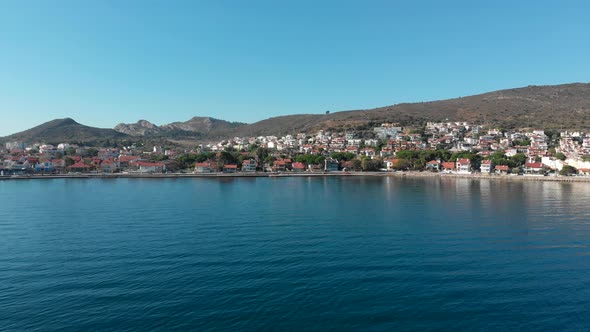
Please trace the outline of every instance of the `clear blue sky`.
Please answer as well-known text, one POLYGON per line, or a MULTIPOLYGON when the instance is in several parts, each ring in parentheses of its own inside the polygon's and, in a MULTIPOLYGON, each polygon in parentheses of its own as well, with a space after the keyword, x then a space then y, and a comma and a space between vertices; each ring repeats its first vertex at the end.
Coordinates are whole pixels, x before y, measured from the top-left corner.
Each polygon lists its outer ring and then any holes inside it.
POLYGON ((84 124, 103 127, 145 119, 160 124, 189 119, 193 116, 208 116, 235 121, 252 122, 276 115, 370 108, 398 103, 442 99, 519 86, 590 81, 590 1, 316 1, 222 1, 218 0, 164 1, 132 0, 98 1, 0 0, 0 136, 23 130, 55 118, 71 117, 84 124))

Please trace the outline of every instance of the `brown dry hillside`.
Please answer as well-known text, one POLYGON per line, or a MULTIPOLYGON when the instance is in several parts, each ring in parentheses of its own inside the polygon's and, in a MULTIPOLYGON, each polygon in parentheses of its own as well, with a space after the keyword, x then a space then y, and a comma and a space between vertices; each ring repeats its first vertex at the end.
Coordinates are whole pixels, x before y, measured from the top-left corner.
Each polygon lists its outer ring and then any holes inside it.
POLYGON ((534 86, 496 91, 467 97, 420 103, 407 103, 367 110, 346 111, 323 115, 294 115, 271 118, 246 126, 239 127, 235 131, 225 133, 236 135, 256 135, 290 133, 298 131, 310 131, 322 128, 362 128, 382 122, 398 122, 403 125, 420 125, 427 121, 466 121, 506 128, 582 129, 590 129, 590 83, 575 83, 571 84, 548 86, 534 86))
POLYGON ((117 130, 93 128, 81 125, 70 119, 55 120, 23 132, 0 139, 0 141, 19 140, 30 142, 42 141, 47 142, 77 142, 102 141, 116 139, 149 139, 163 141, 171 139, 184 139, 190 141, 213 140, 238 136, 281 135, 302 132, 310 132, 321 129, 343 129, 364 130, 384 122, 396 122, 403 126, 421 126, 427 121, 465 121, 509 129, 516 128, 571 129, 590 130, 590 83, 575 83, 550 86, 532 86, 498 91, 460 98, 420 103, 407 103, 367 110, 346 111, 327 114, 303 114, 275 117, 251 124, 234 123, 207 117, 197 117, 185 122, 178 122, 158 127, 146 121, 130 125, 118 125, 117 130))
POLYGON ((78 123, 70 118, 53 120, 24 131, 0 139, 0 141, 22 141, 30 143, 38 142, 56 144, 67 142, 74 143, 85 143, 99 141, 126 139, 128 135, 117 132, 111 129, 105 129, 86 126, 78 123))

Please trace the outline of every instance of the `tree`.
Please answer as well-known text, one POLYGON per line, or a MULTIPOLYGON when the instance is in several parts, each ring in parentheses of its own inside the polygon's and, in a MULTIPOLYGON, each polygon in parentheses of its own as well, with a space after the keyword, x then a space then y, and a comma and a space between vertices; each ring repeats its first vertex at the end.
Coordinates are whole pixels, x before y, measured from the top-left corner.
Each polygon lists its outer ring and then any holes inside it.
POLYGON ((527 158, 525 154, 523 153, 518 153, 511 157, 511 159, 515 164, 515 166, 521 166, 525 164, 527 158))
POLYGON ((490 159, 494 165, 505 165, 512 166, 515 164, 501 151, 496 151, 490 155, 490 159))
POLYGON ((382 169, 382 161, 377 159, 373 160, 369 158, 365 157, 361 159, 361 169, 364 171, 378 171, 381 167, 382 169))
POLYGON ((358 171, 362 170, 361 160, 359 159, 355 159, 348 161, 344 162, 342 166, 347 169, 349 170, 358 171))
POLYGON ((97 156, 99 151, 97 149, 93 148, 89 148, 83 153, 83 157, 95 157, 97 156))
POLYGON ((256 143, 251 145, 248 148, 248 152, 255 152, 260 148, 259 144, 256 143))
POLYGON ((335 152, 331 154, 331 156, 332 158, 337 160, 340 161, 348 161, 356 158, 356 155, 352 153, 344 152, 335 152))
POLYGON ((514 140, 513 143, 514 146, 529 146, 531 142, 530 139, 525 139, 523 140, 514 140))
POLYGON ((72 147, 69 147, 64 151, 66 155, 75 155, 76 153, 76 149, 72 147))
POLYGON ((569 165, 565 165, 559 172, 559 174, 564 176, 568 176, 572 175, 577 174, 578 170, 574 167, 569 165))
POLYGON ((236 164, 238 163, 238 159, 231 153, 227 151, 221 151, 219 158, 219 161, 225 165, 230 164, 236 164))
POLYGON ((256 156, 257 156, 259 160, 265 160, 270 154, 270 149, 269 149, 266 147, 259 147, 256 151, 256 156))
POLYGON ((566 159, 566 157, 563 153, 559 152, 555 154, 555 158, 559 160, 563 160, 562 161, 566 159))
POLYGON ((168 159, 168 156, 163 155, 159 154, 156 155, 152 154, 149 159, 152 161, 158 162, 163 161, 168 159))
POLYGON ((66 168, 67 167, 68 167, 74 164, 75 163, 73 159, 69 157, 66 157, 64 160, 66 168))
POLYGON ((268 163, 270 166, 274 166, 273 165, 275 159, 274 157, 269 155, 270 156, 267 156, 264 160, 263 159, 264 163, 268 163))
POLYGON ((404 159, 398 159, 392 166, 393 169, 398 170, 407 170, 410 166, 411 165, 410 162, 404 159))

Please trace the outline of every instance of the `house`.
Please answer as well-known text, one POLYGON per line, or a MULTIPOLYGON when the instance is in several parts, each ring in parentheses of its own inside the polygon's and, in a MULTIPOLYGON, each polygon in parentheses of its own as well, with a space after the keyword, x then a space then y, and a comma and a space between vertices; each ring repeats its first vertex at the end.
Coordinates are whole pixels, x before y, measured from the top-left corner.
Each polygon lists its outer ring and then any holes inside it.
POLYGON ((456 160, 456 168, 458 173, 462 173, 466 174, 467 173, 471 173, 471 162, 469 159, 465 159, 461 158, 456 160))
POLYGON ((491 160, 483 160, 480 167, 481 173, 485 173, 486 174, 492 173, 494 166, 491 160))
POLYGON ((321 164, 309 164, 308 167, 309 172, 315 173, 319 173, 323 172, 324 168, 321 164))
POLYGON ((338 161, 331 158, 326 158, 325 160, 324 171, 329 171, 327 172, 334 171, 338 171, 339 169, 339 165, 338 161))
POLYGON ((544 172, 544 167, 542 163, 540 162, 526 162, 524 166, 524 173, 529 174, 543 174, 544 172))
POLYGON ((91 170, 92 168, 92 166, 84 164, 82 161, 80 161, 78 162, 73 164, 69 167, 69 171, 72 172, 87 172, 91 170))
POLYGON ((113 160, 107 159, 108 160, 103 160, 100 164, 100 170, 105 173, 115 173, 118 169, 118 165, 113 160))
POLYGON ((285 160, 275 160, 273 164, 273 170, 276 171, 286 171, 287 167, 287 164, 285 160))
POLYGON ((363 148, 360 152, 361 155, 366 156, 371 158, 375 157, 375 149, 371 148, 363 148))
POLYGON ((205 162, 201 163, 196 163, 195 166, 194 172, 197 173, 210 173, 214 172, 211 163, 205 162))
POLYGON ((233 164, 223 165, 223 173, 236 173, 238 169, 237 165, 233 164))
POLYGON ((358 154, 359 149, 358 148, 357 146, 347 146, 345 150, 345 152, 349 153, 358 154))
POLYGON ((393 154, 393 149, 389 147, 383 147, 381 151, 380 150, 380 155, 381 157, 385 157, 389 156, 393 154))
POLYGON ((509 166, 505 165, 498 165, 494 167, 496 173, 501 174, 508 174, 510 169, 509 170, 509 166))
POLYGON ((250 159, 248 160, 244 160, 242 163, 242 171, 245 172, 255 172, 257 168, 257 164, 255 160, 254 159, 250 159))
POLYGON ((454 162, 442 162, 441 165, 442 171, 445 172, 449 173, 455 171, 456 168, 454 167, 456 166, 454 162))
POLYGON ((47 173, 53 173, 55 170, 55 166, 54 168, 53 162, 49 161, 44 161, 35 164, 35 170, 36 172, 47 173))
POLYGON ((56 170, 54 171, 61 172, 65 169, 66 165, 65 160, 63 159, 55 159, 53 160, 52 161, 53 166, 55 169, 56 170))
POLYGON ((122 168, 129 168, 130 164, 135 161, 137 161, 141 158, 138 156, 131 156, 123 155, 119 157, 119 166, 122 168))
POLYGON ((426 170, 435 171, 437 172, 440 171, 441 166, 441 162, 437 160, 433 160, 426 163, 426 170))
POLYGON ((148 162, 138 161, 133 163, 134 166, 138 167, 138 172, 143 173, 163 173, 166 171, 166 167, 164 163, 152 162, 148 162))
POLYGON ((389 171, 394 170, 395 166, 398 164, 399 160, 398 158, 387 158, 383 160, 383 161, 385 168, 389 171))
POLYGON ((306 171, 306 165, 303 163, 299 162, 295 162, 292 164, 292 168, 293 172, 297 173, 301 173, 306 171))

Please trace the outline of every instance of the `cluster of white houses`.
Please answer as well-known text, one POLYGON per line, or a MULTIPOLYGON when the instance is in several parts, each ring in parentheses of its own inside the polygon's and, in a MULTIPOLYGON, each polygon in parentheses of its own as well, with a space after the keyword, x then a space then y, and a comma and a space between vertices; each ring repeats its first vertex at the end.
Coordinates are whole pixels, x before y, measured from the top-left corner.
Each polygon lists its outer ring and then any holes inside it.
POLYGON ((118 172, 122 171, 159 173, 167 171, 167 163, 183 153, 194 152, 246 151, 258 147, 267 148, 276 159, 271 167, 252 154, 239 164, 221 165, 212 161, 196 163, 193 171, 198 173, 217 172, 252 172, 263 170, 300 172, 315 171, 331 171, 342 169, 342 163, 329 157, 337 153, 346 153, 360 157, 382 160, 384 169, 393 169, 398 160, 395 154, 402 150, 427 150, 444 149, 454 152, 470 151, 479 154, 483 161, 476 170, 469 159, 460 159, 454 162, 435 160, 427 162, 425 168, 432 171, 466 173, 477 171, 484 173, 507 173, 511 170, 506 165, 495 165, 486 157, 495 152, 502 152, 508 157, 523 153, 527 159, 522 171, 526 173, 540 173, 550 170, 559 170, 568 165, 574 167, 582 174, 590 174, 590 135, 582 132, 561 132, 558 142, 552 142, 542 129, 527 132, 492 129, 484 130, 482 126, 461 122, 428 122, 421 130, 404 128, 387 122, 370 130, 370 138, 361 138, 352 131, 334 132, 321 130, 311 136, 305 133, 281 136, 238 137, 214 144, 200 145, 196 151, 165 150, 155 146, 151 152, 130 148, 126 149, 100 148, 91 156, 85 155, 89 148, 63 143, 56 146, 45 144, 29 145, 23 142, 9 142, 0 152, 0 175, 34 172, 48 173, 79 172, 118 172), (326 157, 323 165, 309 165, 290 159, 299 154, 321 155, 326 157), (151 161, 154 154, 165 156, 168 161, 158 162, 151 161), (550 149, 550 143, 555 143, 555 150, 550 149))

